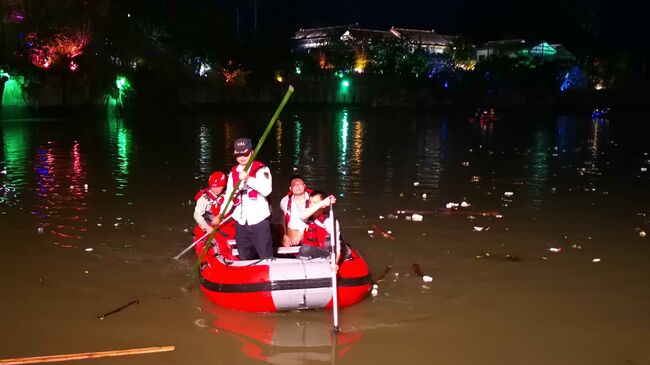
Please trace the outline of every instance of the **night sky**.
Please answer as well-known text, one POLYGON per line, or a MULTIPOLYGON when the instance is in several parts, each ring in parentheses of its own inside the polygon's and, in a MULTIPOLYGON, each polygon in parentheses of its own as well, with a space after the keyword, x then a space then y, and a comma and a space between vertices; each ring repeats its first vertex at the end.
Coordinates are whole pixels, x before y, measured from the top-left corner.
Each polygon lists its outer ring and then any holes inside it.
POLYGON ((392 26, 408 28, 433 29, 442 34, 463 35, 478 43, 490 40, 524 38, 534 41, 543 40, 555 43, 562 43, 574 49, 582 48, 586 50, 601 49, 625 50, 647 53, 650 43, 646 23, 647 5, 633 4, 631 0, 616 1, 610 0, 554 0, 534 1, 512 0, 462 0, 458 1, 390 0, 357 1, 335 0, 320 1, 292 0, 145 0, 134 2, 123 0, 113 0, 128 8, 141 7, 143 11, 163 11, 173 18, 178 11, 207 15, 212 10, 220 11, 223 15, 218 20, 224 28, 234 31, 235 8, 240 10, 240 34, 253 34, 254 5, 257 1, 258 17, 257 37, 268 41, 289 39, 294 32, 300 28, 357 24, 361 27, 387 30, 392 26))
MULTIPOLYGON (((264 1, 259 0, 259 26, 274 35, 290 34, 296 29, 302 27, 327 26, 359 23, 359 26, 386 30, 392 26, 409 28, 433 29, 442 34, 464 34, 478 41, 519 37, 530 37, 576 45, 584 44, 590 46, 603 44, 609 47, 638 48, 647 48, 650 43, 645 30, 645 10, 639 5, 633 5, 618 1, 560 0, 531 1, 511 0, 500 0, 496 1, 478 0, 449 1, 395 0, 356 1, 332 0, 319 2, 294 0, 264 1)), ((245 16, 252 14, 252 0, 236 2, 245 16)))

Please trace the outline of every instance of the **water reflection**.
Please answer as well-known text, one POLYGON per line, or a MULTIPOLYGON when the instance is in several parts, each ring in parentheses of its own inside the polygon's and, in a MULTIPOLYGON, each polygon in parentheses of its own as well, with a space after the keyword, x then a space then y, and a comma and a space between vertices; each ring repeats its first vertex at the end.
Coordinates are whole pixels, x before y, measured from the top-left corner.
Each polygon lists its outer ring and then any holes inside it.
POLYGON ((235 133, 236 133, 232 122, 230 121, 226 121, 223 126, 224 132, 224 141, 222 146, 224 153, 225 161, 233 161, 233 153, 232 155, 233 150, 234 142, 236 138, 235 133))
POLYGON ((348 130, 349 126, 348 117, 348 111, 344 109, 338 119, 338 125, 337 129, 339 133, 339 137, 337 145, 338 149, 338 160, 337 169, 339 173, 339 181, 342 182, 349 173, 347 161, 348 143, 348 130))
POLYGON ((441 137, 442 133, 440 128, 434 128, 431 124, 426 124, 423 131, 416 129, 417 134, 416 138, 415 165, 415 181, 419 182, 419 186, 431 192, 433 196, 439 193, 441 175, 443 170, 442 159, 442 146, 441 137))
POLYGON ((124 196, 129 183, 129 173, 130 161, 132 153, 132 136, 130 128, 128 128, 124 120, 118 117, 108 119, 108 131, 109 139, 116 149, 115 160, 115 164, 113 171, 116 183, 116 196, 124 196))
POLYGON ((530 158, 528 169, 529 173, 528 181, 529 191, 531 196, 533 209, 534 208, 538 210, 543 202, 542 196, 547 186, 549 170, 550 170, 549 162, 550 146, 550 137, 546 130, 538 130, 533 137, 533 145, 531 149, 530 158))
POLYGON ((575 157, 577 133, 578 121, 574 118, 566 116, 558 116, 556 123, 556 137, 560 160, 569 162, 573 162, 575 157))
POLYGON ((283 128, 283 124, 281 120, 277 120, 276 125, 276 162, 280 164, 282 157, 282 140, 283 128))
POLYGON ((29 136, 27 127, 21 124, 6 124, 2 126, 3 138, 3 151, 4 155, 0 169, 0 203, 8 205, 16 205, 16 190, 22 188, 26 183, 26 175, 29 163, 28 158, 28 142, 29 136))
POLYGON ((302 124, 299 119, 296 119, 294 123, 294 142, 293 161, 292 159, 294 169, 297 169, 300 164, 301 154, 301 146, 302 140, 301 142, 302 132, 302 124))
POLYGON ((584 167, 580 171, 580 175, 595 176, 600 176, 601 174, 602 163, 601 158, 603 143, 603 136, 606 134, 609 123, 607 119, 601 118, 592 118, 591 123, 591 132, 589 140, 587 142, 587 146, 589 153, 584 163, 584 167))
POLYGON ((199 175, 197 178, 199 178, 204 181, 210 173, 213 165, 212 158, 212 141, 211 131, 206 124, 200 126, 198 138, 199 142, 198 147, 198 165, 199 175))
POLYGON ((87 210, 86 195, 88 191, 87 180, 86 163, 79 142, 75 141, 70 149, 59 145, 53 141, 49 141, 46 145, 40 146, 37 150, 35 158, 35 168, 36 201, 32 214, 41 220, 40 226, 43 232, 54 237, 53 244, 65 247, 76 247, 75 243, 82 239, 83 233, 87 231, 86 223, 88 220, 86 210, 87 210))
POLYGON ((242 354, 248 358, 272 364, 294 365, 312 363, 335 363, 337 359, 342 359, 363 337, 363 332, 342 332, 335 336, 332 332, 332 324, 324 318, 320 318, 313 320, 306 319, 305 313, 294 314, 274 314, 262 315, 254 313, 235 312, 207 304, 210 309, 211 314, 217 318, 213 322, 215 335, 232 338, 239 342, 242 354))

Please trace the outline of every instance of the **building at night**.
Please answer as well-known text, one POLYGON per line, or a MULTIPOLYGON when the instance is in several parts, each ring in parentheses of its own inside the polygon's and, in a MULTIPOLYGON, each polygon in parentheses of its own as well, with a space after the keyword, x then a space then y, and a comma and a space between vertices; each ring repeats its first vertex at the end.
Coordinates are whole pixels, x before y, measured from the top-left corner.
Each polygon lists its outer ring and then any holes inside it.
POLYGON ((522 39, 490 41, 477 48, 476 56, 477 63, 491 58, 502 57, 507 57, 514 58, 518 57, 539 58, 545 60, 565 60, 570 61, 575 60, 575 56, 561 44, 550 44, 546 42, 530 42, 522 39))
POLYGON ((358 41, 370 43, 379 39, 397 40, 398 39, 405 40, 409 45, 412 50, 421 48, 432 54, 441 54, 456 37, 455 36, 441 35, 432 30, 421 30, 391 27, 388 31, 361 28, 356 25, 339 26, 301 29, 295 33, 293 39, 295 42, 294 51, 309 51, 315 49, 327 48, 337 41, 358 41))

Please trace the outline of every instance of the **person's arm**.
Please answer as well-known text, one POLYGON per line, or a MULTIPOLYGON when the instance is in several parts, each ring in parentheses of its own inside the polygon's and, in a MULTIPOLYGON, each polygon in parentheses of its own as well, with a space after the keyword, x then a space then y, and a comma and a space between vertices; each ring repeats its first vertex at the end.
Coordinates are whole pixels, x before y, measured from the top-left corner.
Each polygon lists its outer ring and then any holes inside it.
POLYGON ((266 197, 272 192, 272 180, 270 171, 268 167, 265 167, 258 170, 255 177, 249 175, 246 180, 247 185, 251 188, 255 190, 263 196, 266 197))
POLYGON ((300 216, 300 220, 301 218, 304 222, 305 221, 318 210, 320 209, 336 203, 336 198, 332 196, 330 196, 325 199, 314 205, 312 205, 301 212, 300 216))
POLYGON ((206 209, 208 202, 206 198, 202 196, 197 200, 193 215, 194 219, 201 229, 207 231, 211 228, 209 224, 204 219, 203 215, 206 211, 206 209))

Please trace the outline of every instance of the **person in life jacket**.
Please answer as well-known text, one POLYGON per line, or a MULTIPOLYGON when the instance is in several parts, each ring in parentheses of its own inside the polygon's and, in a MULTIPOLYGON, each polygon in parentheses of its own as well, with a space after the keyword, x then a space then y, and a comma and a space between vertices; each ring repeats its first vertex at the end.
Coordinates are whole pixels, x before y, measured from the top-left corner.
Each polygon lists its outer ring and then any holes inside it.
MULTIPOLYGON (((209 176, 208 183, 208 187, 199 191, 195 196, 196 204, 193 216, 197 224, 194 231, 194 239, 195 241, 207 233, 210 234, 215 229, 219 230, 214 235, 215 240, 220 254, 226 258, 233 260, 232 251, 227 242, 230 239, 234 238, 235 231, 233 219, 229 219, 219 226, 213 222, 220 212, 221 207, 225 202, 225 198, 224 189, 226 185, 226 175, 218 170, 209 176)), ((196 256, 200 256, 205 245, 206 239, 204 239, 195 245, 196 256)))
MULTIPOLYGON (((331 237, 333 237, 333 226, 328 207, 336 203, 336 198, 333 196, 327 196, 323 191, 313 191, 309 199, 311 205, 301 213, 301 218, 307 220, 307 227, 304 232, 300 252, 300 256, 321 257, 325 257, 329 255, 331 251, 331 237)), ((338 220, 335 221, 336 227, 337 237, 339 244, 343 243, 338 220)))
MULTIPOLYGON (((235 193, 237 202, 231 215, 235 221, 235 236, 240 260, 251 260, 259 258, 264 259, 273 257, 272 237, 270 227, 270 208, 267 198, 272 190, 272 179, 270 169, 258 161, 253 161, 247 172, 243 170, 252 157, 253 151, 251 139, 241 138, 234 142, 234 153, 237 163, 231 170, 227 180, 226 196, 230 196, 238 182, 240 183, 235 193)), ((225 204, 221 208, 222 213, 226 209, 225 204)))
POLYGON ((284 224, 285 232, 282 243, 286 247, 299 245, 304 232, 307 227, 307 221, 300 218, 302 211, 309 207, 309 198, 312 190, 307 188, 302 178, 298 175, 293 175, 290 180, 289 191, 285 197, 281 200, 280 207, 284 214, 284 224))

